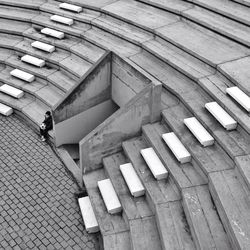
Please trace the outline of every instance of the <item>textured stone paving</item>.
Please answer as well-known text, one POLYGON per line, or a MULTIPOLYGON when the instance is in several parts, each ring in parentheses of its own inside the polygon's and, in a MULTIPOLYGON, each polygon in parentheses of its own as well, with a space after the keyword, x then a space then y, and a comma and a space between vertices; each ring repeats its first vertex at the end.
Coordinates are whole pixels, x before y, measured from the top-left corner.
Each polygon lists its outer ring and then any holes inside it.
POLYGON ((88 235, 84 229, 82 220, 78 205, 74 193, 78 191, 78 187, 67 173, 63 165, 55 155, 52 150, 47 144, 40 141, 37 135, 17 118, 13 116, 7 118, 0 115, 0 223, 0 249, 52 249, 99 249, 98 239, 98 235, 88 235))

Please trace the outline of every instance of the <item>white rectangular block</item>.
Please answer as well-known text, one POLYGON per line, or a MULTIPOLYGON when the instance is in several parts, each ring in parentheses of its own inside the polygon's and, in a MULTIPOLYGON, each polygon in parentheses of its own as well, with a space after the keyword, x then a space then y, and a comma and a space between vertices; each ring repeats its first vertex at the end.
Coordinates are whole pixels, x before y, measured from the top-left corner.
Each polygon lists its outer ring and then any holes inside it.
POLYGON ((13 109, 10 107, 4 104, 0 103, 0 113, 3 115, 8 116, 12 114, 13 113, 13 109))
POLYGON ((21 61, 23 61, 27 63, 31 64, 38 67, 43 67, 45 65, 45 61, 41 59, 28 55, 23 55, 25 56, 21 57, 21 61))
POLYGON ((24 92, 23 91, 13 87, 6 84, 5 84, 0 87, 0 91, 5 93, 11 96, 19 99, 20 98, 24 95, 24 92))
POLYGON ((152 173, 154 177, 158 180, 164 179, 168 177, 168 172, 157 155, 152 147, 144 149, 143 148, 140 152, 146 162, 152 173))
POLYGON ((88 233, 94 233, 99 231, 99 226, 91 204, 90 200, 88 196, 84 197, 82 197, 78 199, 78 201, 82 215, 85 227, 88 233))
POLYGON ((42 33, 46 35, 54 37, 60 39, 64 38, 64 33, 59 31, 54 30, 49 28, 44 28, 41 30, 41 34, 42 33))
POLYGON ((177 159, 180 163, 186 163, 191 161, 191 156, 190 154, 184 146, 179 139, 175 134, 176 133, 171 132, 170 133, 166 133, 162 135, 162 137, 165 142, 173 153, 177 159))
POLYGON ((60 8, 68 10, 79 13, 80 12, 82 11, 82 7, 66 3, 61 3, 59 6, 60 8))
POLYGON ((32 43, 31 42, 31 46, 38 49, 43 50, 43 51, 51 53, 52 52, 55 50, 55 46, 50 45, 42 42, 36 41, 32 43))
POLYGON ((68 25, 72 25, 74 21, 73 20, 73 19, 68 18, 57 15, 54 15, 50 17, 51 20, 57 22, 68 25))
POLYGON ((137 197, 141 196, 145 194, 145 190, 138 176, 131 163, 128 163, 120 165, 120 169, 123 176, 127 184, 131 194, 135 197, 137 197))
POLYGON ((231 130, 236 129, 237 125, 237 123, 221 106, 216 102, 205 103, 205 107, 216 119, 226 130, 231 130))
POLYGON ((108 213, 113 214, 114 214, 118 213, 122 211, 122 207, 115 191, 110 179, 107 179, 99 181, 97 183, 103 199, 108 212, 108 213))
POLYGON ((27 82, 31 82, 34 81, 35 77, 34 75, 28 73, 18 69, 15 69, 10 72, 11 75, 27 82))
POLYGON ((245 108, 247 112, 250 112, 250 97, 247 95, 241 90, 238 87, 234 86, 236 87, 231 87, 226 89, 226 92, 236 101, 244 108, 245 108))
POLYGON ((184 123, 189 129, 199 142, 205 147, 211 145, 213 145, 214 141, 214 139, 200 123, 195 117, 190 117, 192 118, 188 118, 184 119, 184 123))

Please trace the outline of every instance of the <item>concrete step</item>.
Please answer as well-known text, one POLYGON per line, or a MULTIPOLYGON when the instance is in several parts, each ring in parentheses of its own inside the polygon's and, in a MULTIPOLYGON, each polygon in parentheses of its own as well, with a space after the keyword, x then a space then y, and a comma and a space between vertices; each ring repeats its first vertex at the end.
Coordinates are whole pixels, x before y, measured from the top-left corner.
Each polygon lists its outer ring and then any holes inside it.
POLYGON ((50 17, 50 21, 51 19, 52 21, 60 23, 71 26, 72 24, 73 26, 74 20, 69 18, 68 18, 57 15, 54 15, 50 17))
POLYGON ((13 113, 13 109, 10 107, 4 104, 0 103, 0 113, 5 116, 8 116, 12 114, 13 113))
POLYGON ((18 89, 6 84, 5 84, 1 86, 0 87, 0 91, 13 97, 19 99, 24 95, 24 92, 22 90, 18 89))
POLYGON ((110 179, 104 179, 99 181, 98 180, 97 184, 103 199, 108 212, 111 214, 116 214, 121 212, 122 211, 122 207, 117 195, 112 184, 110 179))
POLYGON ((191 161, 191 156, 190 154, 185 147, 181 142, 174 132, 170 132, 162 135, 162 137, 163 139, 177 159, 181 164, 186 163, 191 161))
POLYGON ((106 6, 101 9, 124 21, 143 28, 152 31, 157 28, 177 22, 179 19, 179 17, 175 15, 170 13, 166 13, 165 11, 153 8, 145 4, 134 1, 125 2, 123 1, 117 1, 106 6))
POLYGON ((82 215, 85 227, 88 233, 95 233, 99 231, 99 227, 94 213, 93 208, 91 204, 91 202, 88 196, 86 196, 78 199, 78 201, 82 215))
POLYGON ((250 191, 250 172, 249 165, 250 159, 250 155, 242 155, 244 156, 239 156, 235 158, 235 161, 238 169, 241 175, 249 189, 250 191))
POLYGON ((244 5, 250 7, 250 1, 248 0, 233 0, 233 1, 244 5))
POLYGON ((43 51, 51 53, 55 51, 55 46, 48 44, 37 41, 36 41, 32 43, 31 42, 31 46, 37 49, 39 49, 43 51))
POLYGON ((183 202, 182 200, 184 209, 189 225, 191 229, 192 235, 197 249, 222 249, 226 250, 229 249, 233 249, 230 244, 228 237, 225 231, 218 215, 212 199, 209 192, 207 185, 203 186, 199 186, 188 188, 182 190, 183 202))
POLYGON ((43 28, 41 31, 41 33, 46 35, 54 37, 59 39, 63 39, 64 37, 64 33, 57 30, 52 29, 48 28, 43 28))
POLYGON ((205 0, 194 0, 193 2, 196 4, 215 12, 228 17, 237 21, 243 23, 247 25, 250 25, 250 23, 249 8, 248 8, 243 5, 238 4, 232 1, 220 0, 212 0, 208 2, 205 0))
POLYGON ((29 83, 35 80, 35 76, 24 71, 17 69, 15 69, 11 71, 10 74, 11 75, 15 77, 25 81, 29 83))
POLYGON ((162 139, 162 134, 169 132, 168 128, 162 124, 158 123, 153 123, 155 124, 150 124, 143 126, 142 131, 143 129, 143 135, 146 139, 149 145, 153 147, 162 161, 165 165, 169 172, 170 176, 174 181, 180 190, 186 187, 190 187, 200 185, 206 184, 207 182, 206 178, 196 162, 188 163, 182 166, 176 159, 172 153, 169 150, 167 146, 162 139))
POLYGON ((237 123, 222 107, 216 102, 210 102, 205 104, 205 107, 214 117, 226 130, 232 130, 236 129, 237 125, 237 123))
POLYGON ((140 153, 141 149, 148 147, 145 141, 141 138, 135 138, 128 141, 123 142, 123 148, 125 153, 129 160, 133 165, 135 170, 142 182, 145 188, 146 194, 146 198, 152 210, 155 211, 157 205, 166 202, 180 200, 180 194, 178 189, 171 178, 168 178, 168 181, 164 180, 156 181, 142 157, 140 153))
POLYGON ((17 7, 32 9, 39 9, 39 7, 46 1, 44 0, 35 0, 37 1, 31 0, 20 1, 18 0, 1 0, 0 3, 6 5, 17 7))
POLYGON ((235 86, 236 87, 231 87, 226 89, 226 92, 237 102, 248 112, 250 111, 250 100, 249 96, 246 95, 242 90, 235 86))
POLYGON ((249 33, 250 31, 250 27, 247 26, 236 21, 234 21, 221 15, 205 9, 197 7, 194 8, 186 10, 182 13, 183 16, 199 24, 201 24, 208 28, 217 32, 234 40, 247 46, 249 46, 250 44, 250 37, 249 33))
POLYGON ((82 11, 82 7, 66 3, 63 3, 59 4, 59 6, 60 8, 75 12, 80 13, 82 11))
POLYGON ((131 195, 132 195, 135 197, 139 197, 144 195, 145 194, 145 190, 142 184, 131 163, 127 163, 120 165, 120 170, 123 176, 130 191, 131 195))
POLYGON ((241 58, 250 54, 250 50, 245 47, 238 44, 228 39, 211 32, 204 28, 204 29, 197 25, 191 24, 187 22, 177 22, 177 23, 157 29, 157 35, 158 35, 180 48, 201 60, 210 65, 215 67, 219 64, 241 58))
POLYGON ((22 41, 24 39, 21 36, 8 34, 2 33, 0 33, 0 44, 1 48, 9 48, 9 49, 13 48, 14 45, 22 41))
POLYGON ((234 162, 221 147, 218 143, 214 143, 214 145, 210 147, 205 147, 201 146, 199 142, 195 139, 187 127, 183 124, 183 118, 193 116, 185 107, 181 105, 177 105, 177 106, 167 109, 162 112, 163 118, 164 120, 177 135, 182 138, 182 142, 186 147, 189 151, 194 159, 199 165, 202 170, 206 175, 211 172, 216 171, 221 171, 225 169, 230 169, 234 167, 234 162))
POLYGON ((155 179, 158 180, 167 179, 168 175, 168 172, 157 155, 152 147, 148 147, 146 148, 141 150, 140 152, 145 161, 147 165, 151 171, 155 179))
POLYGON ((137 46, 133 45, 130 43, 109 33, 97 28, 93 28, 84 33, 82 37, 95 44, 96 45, 98 45, 103 48, 106 49, 113 51, 119 55, 126 57, 128 57, 138 53, 141 49, 137 46))
POLYGON ((10 20, 8 19, 0 18, 0 32, 1 32, 14 35, 21 35, 22 37, 22 33, 26 30, 28 30, 31 26, 31 24, 26 22, 22 22, 10 20))
POLYGON ((41 59, 28 55, 25 55, 21 57, 21 61, 34 65, 38 67, 43 67, 45 65, 45 61, 41 59))
POLYGON ((119 169, 119 165, 123 164, 127 161, 122 153, 118 153, 105 158, 104 158, 103 162, 106 171, 115 189, 123 208, 123 216, 125 220, 129 227, 132 249, 161 249, 160 239, 159 236, 154 216, 146 201, 144 197, 136 198, 131 197, 131 195, 128 189, 119 169))
POLYGON ((158 229, 161 239, 162 249, 195 249, 186 219, 185 218, 183 210, 180 201, 180 195, 171 177, 170 177, 166 183, 164 180, 159 181, 155 181, 152 176, 149 170, 145 164, 140 154, 140 149, 145 147, 147 144, 140 138, 135 138, 130 140, 123 143, 123 147, 125 151, 132 163, 138 175, 141 179, 145 187, 146 191, 146 197, 148 202, 155 214, 158 229))
POLYGON ((169 65, 186 75, 192 79, 196 80, 214 74, 215 70, 211 67, 202 61, 191 55, 182 50, 168 42, 158 37, 153 40, 148 41, 142 44, 144 49, 148 51, 165 62, 169 65))
POLYGON ((204 147, 209 146, 214 144, 214 139, 200 123, 195 117, 189 117, 191 118, 186 118, 184 119, 184 123, 189 129, 196 138, 204 147))
POLYGON ((83 180, 87 190, 88 195, 91 201, 96 218, 99 225, 100 231, 103 237, 104 249, 130 249, 130 239, 127 225, 121 215, 121 214, 112 215, 108 213, 100 193, 97 186, 97 181, 107 178, 105 174, 103 169, 100 169, 87 174, 83 174, 83 180))
POLYGON ((209 188, 220 216, 221 220, 230 239, 233 249, 248 249, 250 245, 250 208, 249 191, 246 192, 245 186, 241 181, 234 170, 227 170, 229 171, 215 172, 209 174, 209 188))

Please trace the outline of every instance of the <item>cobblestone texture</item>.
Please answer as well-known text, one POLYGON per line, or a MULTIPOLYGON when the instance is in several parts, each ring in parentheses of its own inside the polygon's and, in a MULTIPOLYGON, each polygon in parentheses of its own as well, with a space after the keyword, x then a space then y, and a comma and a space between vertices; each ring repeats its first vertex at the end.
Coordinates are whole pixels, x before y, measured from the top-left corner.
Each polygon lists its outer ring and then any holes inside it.
POLYGON ((7 117, 0 116, 0 169, 1 173, 0 190, 0 249, 12 249, 16 250, 21 249, 75 249, 99 249, 98 235, 88 235, 85 231, 77 201, 74 196, 74 192, 78 191, 78 187, 67 173, 64 167, 48 145, 40 141, 37 135, 23 123, 18 120, 15 116, 7 117))

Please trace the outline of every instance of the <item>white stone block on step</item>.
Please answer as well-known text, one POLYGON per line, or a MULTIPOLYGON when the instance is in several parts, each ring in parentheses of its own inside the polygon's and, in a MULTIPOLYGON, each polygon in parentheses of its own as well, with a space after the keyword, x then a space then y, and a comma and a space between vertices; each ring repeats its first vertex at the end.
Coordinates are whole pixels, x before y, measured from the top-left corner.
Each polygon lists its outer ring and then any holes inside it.
POLYGON ((120 165, 120 169, 122 174, 129 189, 131 194, 135 197, 137 197, 141 196, 145 194, 145 190, 138 176, 131 163, 128 163, 120 165))
POLYGON ((5 84, 0 87, 0 91, 7 94, 11 96, 19 99, 20 98, 24 95, 24 92, 23 91, 18 89, 6 84, 5 84))
POLYGON ((165 142, 180 163, 186 163, 191 161, 191 156, 190 154, 182 143, 179 139, 175 134, 174 132, 169 132, 171 133, 166 133, 162 135, 162 137, 165 142))
POLYGON ((74 21, 72 20, 74 19, 63 17, 64 16, 54 15, 50 17, 51 20, 57 22, 68 25, 72 25, 74 21))
POLYGON ((15 69, 11 71, 10 74, 15 77, 25 81, 27 82, 31 82, 34 81, 35 77, 34 75, 28 73, 18 69, 15 69))
POLYGON ((54 30, 49 28, 44 28, 41 30, 41 34, 42 33, 46 35, 54 37, 60 39, 64 38, 64 33, 59 31, 54 30))
POLYGON ((152 147, 148 148, 146 148, 141 150, 140 152, 146 162, 152 173, 154 177, 158 180, 164 179, 168 177, 168 172, 157 155, 152 147))
POLYGON ((246 109, 247 112, 250 112, 250 97, 243 92, 242 90, 235 86, 236 87, 231 87, 226 89, 226 92, 236 101, 245 109, 246 109))
POLYGON ((215 118, 226 130, 231 130, 236 129, 237 125, 237 123, 221 106, 216 102, 205 103, 205 107, 215 118))
POLYGON ((4 104, 0 103, 0 113, 3 115, 8 116, 12 114, 13 113, 13 109, 10 107, 4 104))
POLYGON ((213 145, 214 141, 214 139, 208 132, 195 117, 190 117, 192 118, 188 118, 184 119, 184 123, 196 138, 204 147, 208 146, 213 145))
POLYGON ((99 226, 91 204, 91 202, 88 196, 84 197, 82 197, 78 199, 78 201, 82 215, 85 227, 88 233, 94 233, 99 231, 99 226))
POLYGON ((79 13, 80 12, 82 11, 82 7, 66 3, 61 3, 59 6, 60 8, 68 10, 79 13))
POLYGON ((122 207, 120 202, 115 191, 110 179, 103 179, 105 180, 98 181, 98 186, 107 209, 108 213, 113 214, 114 214, 118 213, 122 211, 122 207))
POLYGON ((31 42, 31 46, 38 49, 51 53, 52 52, 55 50, 55 46, 50 45, 42 42, 36 41, 32 43, 31 42))
POLYGON ((23 55, 25 56, 21 57, 21 61, 23 61, 27 63, 31 64, 38 67, 43 67, 45 65, 45 61, 41 59, 28 55, 23 55))

